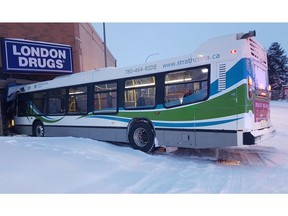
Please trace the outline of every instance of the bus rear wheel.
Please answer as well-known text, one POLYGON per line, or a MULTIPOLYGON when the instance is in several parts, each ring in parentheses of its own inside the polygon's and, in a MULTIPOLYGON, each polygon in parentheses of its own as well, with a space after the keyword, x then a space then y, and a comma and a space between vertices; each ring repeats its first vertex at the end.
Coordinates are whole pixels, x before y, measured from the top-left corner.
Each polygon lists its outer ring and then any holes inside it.
POLYGON ((33 136, 40 137, 44 137, 44 126, 42 122, 38 121, 36 121, 33 125, 33 136))
POLYGON ((132 148, 143 151, 144 152, 151 152, 153 151, 155 147, 154 140, 155 136, 153 131, 151 127, 146 123, 142 122, 137 122, 131 126, 128 137, 132 148))

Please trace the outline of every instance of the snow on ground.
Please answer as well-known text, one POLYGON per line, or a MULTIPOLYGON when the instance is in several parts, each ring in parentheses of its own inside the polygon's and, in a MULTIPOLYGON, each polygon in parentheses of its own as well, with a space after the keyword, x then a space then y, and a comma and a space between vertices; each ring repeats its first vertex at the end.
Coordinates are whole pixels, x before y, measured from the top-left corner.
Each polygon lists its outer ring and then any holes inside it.
POLYGON ((5 137, 0 137, 0 193, 86 193, 126 193, 141 193, 162 193, 207 193, 212 194, 225 193, 288 193, 288 146, 287 142, 288 134, 288 102, 272 102, 272 121, 277 131, 275 136, 257 145, 223 149, 219 151, 219 155, 225 156, 229 153, 228 159, 233 160, 231 164, 223 163, 217 163, 213 158, 196 155, 195 151, 183 150, 178 153, 167 155, 151 155, 125 147, 110 144, 89 139, 68 137, 63 138, 53 137, 40 138, 23 136, 5 137))
POLYGON ((273 124, 277 131, 275 136, 266 140, 255 146, 249 146, 220 149, 219 155, 233 161, 229 163, 220 163, 210 157, 198 151, 183 150, 169 155, 156 154, 152 155, 137 151, 130 148, 97 141, 89 139, 68 137, 62 138, 51 137, 37 138, 20 135, 11 137, 0 137, 0 194, 7 194, 272 194, 288 194, 288 114, 288 102, 272 102, 271 116, 273 124))

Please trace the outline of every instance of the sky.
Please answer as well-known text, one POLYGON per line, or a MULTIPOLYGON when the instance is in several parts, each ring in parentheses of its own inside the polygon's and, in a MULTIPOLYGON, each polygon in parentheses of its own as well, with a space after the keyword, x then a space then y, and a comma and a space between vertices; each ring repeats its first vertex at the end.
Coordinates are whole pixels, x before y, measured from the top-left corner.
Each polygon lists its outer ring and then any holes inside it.
MULTIPOLYGON (((203 22, 199 23, 193 22, 125 22, 121 23, 105 22, 106 42, 108 48, 116 59, 118 67, 124 67, 131 66, 164 59, 166 58, 175 57, 191 53, 202 43, 211 38, 237 33, 246 33, 253 30, 256 30, 256 40, 267 50, 273 42, 278 42, 287 54, 288 48, 288 23, 270 22, 243 22, 232 23, 214 22, 203 22)), ((94 28, 103 40, 103 23, 93 23, 94 28)))
POLYGON ((288 176, 288 118, 287 113, 288 101, 273 101, 271 107, 271 115, 272 123, 276 130, 276 135, 253 146, 233 147, 220 149, 218 158, 204 151, 181 150, 168 154, 148 154, 138 151, 126 146, 120 146, 85 138, 61 137, 31 137, 23 135, 0 137, 0 215, 6 215, 78 215, 115 215, 121 212, 128 216, 140 211, 142 215, 184 215, 191 211, 201 213, 201 215, 214 215, 216 209, 226 212, 232 210, 233 215, 258 215, 283 215, 287 212, 288 176), (224 164, 218 159, 227 160, 224 164))
POLYGON ((0 12, 0 21, 5 22, 87 22, 92 23, 99 35, 103 37, 102 27, 104 21, 106 24, 106 36, 107 46, 116 59, 119 67, 131 66, 148 62, 155 61, 186 54, 193 52, 195 48, 207 39, 233 33, 247 32, 251 30, 256 30, 256 38, 267 50, 272 42, 279 42, 286 52, 288 51, 288 15, 286 7, 283 7, 283 0, 274 0, 268 4, 260 4, 256 1, 244 0, 233 3, 229 0, 217 0, 193 1, 193 5, 190 0, 164 1, 166 2, 151 0, 140 1, 126 0, 119 1, 113 0, 97 1, 97 4, 93 5, 88 0, 76 1, 70 1, 68 8, 66 1, 51 0, 45 6, 45 12, 42 7, 35 8, 30 5, 38 5, 38 1, 34 0, 21 1, 19 0, 1 2, 1 8, 7 9, 0 12))

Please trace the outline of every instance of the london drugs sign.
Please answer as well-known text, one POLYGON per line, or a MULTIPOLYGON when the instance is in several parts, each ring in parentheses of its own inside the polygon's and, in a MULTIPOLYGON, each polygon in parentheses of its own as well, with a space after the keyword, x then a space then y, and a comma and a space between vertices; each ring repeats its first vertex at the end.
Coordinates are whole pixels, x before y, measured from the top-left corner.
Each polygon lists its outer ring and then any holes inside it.
POLYGON ((2 61, 4 72, 27 73, 61 73, 68 74, 73 73, 72 52, 71 46, 60 44, 42 42, 26 40, 5 38, 2 41, 2 61))

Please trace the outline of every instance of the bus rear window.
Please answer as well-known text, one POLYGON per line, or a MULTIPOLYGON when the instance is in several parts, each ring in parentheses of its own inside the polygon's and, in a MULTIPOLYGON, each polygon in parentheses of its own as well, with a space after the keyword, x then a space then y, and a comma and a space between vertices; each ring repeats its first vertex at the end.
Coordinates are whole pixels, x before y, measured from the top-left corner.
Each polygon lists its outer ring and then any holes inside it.
POLYGON ((261 68, 256 65, 255 66, 255 85, 256 89, 268 89, 268 79, 267 74, 265 70, 261 68))
POLYGON ((255 63, 254 67, 255 85, 256 94, 262 96, 266 96, 266 91, 267 93, 269 85, 268 78, 268 73, 263 69, 257 65, 255 63))

